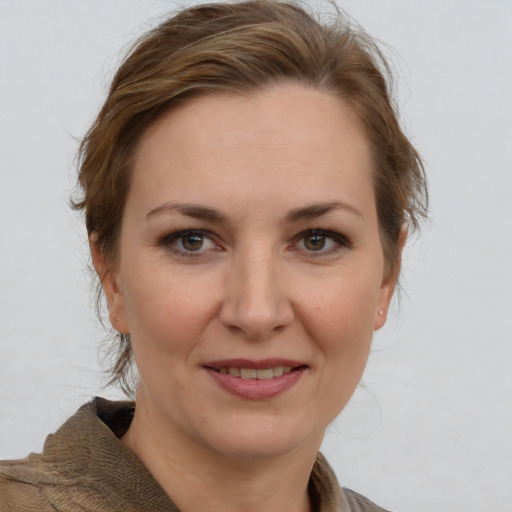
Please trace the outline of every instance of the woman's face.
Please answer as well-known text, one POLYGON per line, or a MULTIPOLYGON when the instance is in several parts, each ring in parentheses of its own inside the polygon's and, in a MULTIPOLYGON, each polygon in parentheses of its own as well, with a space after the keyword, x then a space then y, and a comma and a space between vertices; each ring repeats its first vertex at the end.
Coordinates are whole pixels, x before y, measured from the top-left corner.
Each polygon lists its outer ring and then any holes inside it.
POLYGON ((388 307, 395 279, 385 277, 372 182, 370 148, 356 118, 341 101, 316 90, 289 84, 255 92, 249 96, 214 94, 192 100, 162 117, 144 133, 137 154, 123 219, 117 270, 104 281, 112 323, 118 330, 130 333, 140 378, 137 401, 155 428, 163 429, 171 439, 187 442, 218 454, 248 457, 274 456, 302 448, 318 448, 325 429, 346 404, 359 381, 367 359, 373 332, 384 323, 379 311, 388 307))

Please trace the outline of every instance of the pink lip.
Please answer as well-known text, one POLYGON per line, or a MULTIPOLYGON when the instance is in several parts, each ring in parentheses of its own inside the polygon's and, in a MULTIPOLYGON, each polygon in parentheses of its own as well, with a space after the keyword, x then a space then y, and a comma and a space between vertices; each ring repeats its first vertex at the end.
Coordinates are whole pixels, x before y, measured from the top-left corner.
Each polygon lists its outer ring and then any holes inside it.
POLYGON ((240 358, 232 359, 218 360, 204 363, 203 366, 216 369, 225 368, 236 368, 259 369, 273 368, 282 366, 296 368, 302 366, 306 366, 306 364, 298 361, 279 358, 270 358, 259 360, 252 360, 240 358))
POLYGON ((238 397, 254 401, 271 399, 289 390, 297 383, 308 367, 302 363, 296 361, 281 359, 269 359, 254 361, 243 359, 230 359, 207 363, 203 366, 205 369, 222 389, 238 397), (217 369, 224 368, 240 368, 257 369, 274 368, 281 366, 286 366, 294 368, 291 372, 278 377, 266 380, 250 379, 244 379, 227 374, 220 373, 217 369))

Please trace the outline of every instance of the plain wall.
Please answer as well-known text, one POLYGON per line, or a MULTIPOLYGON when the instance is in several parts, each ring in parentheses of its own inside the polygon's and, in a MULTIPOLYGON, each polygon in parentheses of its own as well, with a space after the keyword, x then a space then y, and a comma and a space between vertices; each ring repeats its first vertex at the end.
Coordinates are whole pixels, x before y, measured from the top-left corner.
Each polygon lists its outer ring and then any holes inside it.
MULTIPOLYGON (((508 512, 512 510, 512 134, 512 6, 511 0, 346 0, 338 3, 371 33, 395 49, 385 49, 395 63, 402 117, 406 130, 426 160, 430 177, 432 220, 405 256, 401 307, 394 306, 387 326, 377 334, 363 382, 348 407, 328 432, 323 448, 342 485, 355 489, 385 507, 395 511, 508 512)), ((122 396, 113 389, 103 389, 104 377, 98 363, 98 347, 104 333, 96 320, 91 300, 86 235, 80 218, 66 205, 75 182, 76 138, 82 137, 105 96, 106 87, 119 59, 120 49, 177 4, 169 1, 115 0, 0 0, 0 458, 17 458, 41 449, 45 437, 93 395, 122 396)))

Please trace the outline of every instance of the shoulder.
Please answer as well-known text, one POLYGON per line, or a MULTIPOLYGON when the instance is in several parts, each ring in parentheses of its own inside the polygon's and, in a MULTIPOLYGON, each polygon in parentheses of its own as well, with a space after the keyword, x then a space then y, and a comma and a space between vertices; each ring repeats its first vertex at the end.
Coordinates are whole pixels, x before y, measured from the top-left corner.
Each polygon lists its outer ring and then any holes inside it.
POLYGON ((318 453, 311 476, 310 483, 310 492, 315 509, 320 512, 334 511, 353 512, 390 512, 385 509, 378 506, 362 495, 349 489, 340 487, 335 474, 328 462, 322 454, 318 453))
POLYGON ((342 491, 344 497, 347 504, 347 509, 353 512, 390 512, 386 509, 382 508, 375 504, 367 498, 360 494, 356 492, 349 489, 343 488, 342 491))
MULTIPOLYGON (((96 408, 94 400, 82 406, 79 411, 64 423, 57 432, 48 436, 45 441, 42 453, 30 455, 22 459, 0 461, 0 512, 43 512, 60 510, 63 503, 69 504, 71 494, 75 495, 86 473, 91 457, 91 451, 94 451, 94 439, 103 435, 100 427, 91 427, 90 423, 94 421, 96 408)), ((102 424, 101 420, 96 422, 102 424)))
POLYGON ((160 511, 177 510, 163 490, 137 457, 119 441, 133 414, 134 404, 130 402, 110 402, 97 398, 83 406, 54 433, 47 437, 41 454, 32 454, 24 459, 0 462, 0 512, 19 512, 76 511, 81 510, 139 512, 143 510, 160 511))
POLYGON ((55 509, 48 500, 41 484, 41 476, 36 468, 31 466, 31 456, 26 459, 15 461, 0 461, 0 512, 43 512, 50 511, 55 512, 55 509))

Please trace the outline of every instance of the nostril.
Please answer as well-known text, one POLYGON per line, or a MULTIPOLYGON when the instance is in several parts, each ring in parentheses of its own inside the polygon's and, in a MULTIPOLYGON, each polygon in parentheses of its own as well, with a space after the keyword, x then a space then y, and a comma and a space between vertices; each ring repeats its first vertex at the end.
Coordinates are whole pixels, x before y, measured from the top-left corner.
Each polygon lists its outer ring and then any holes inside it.
POLYGON ((258 339, 267 337, 271 333, 282 331, 293 319, 294 315, 291 305, 275 267, 275 262, 265 258, 257 258, 243 259, 241 258, 230 270, 228 281, 228 287, 220 311, 220 319, 224 326, 233 331, 243 332, 249 339, 258 339))

